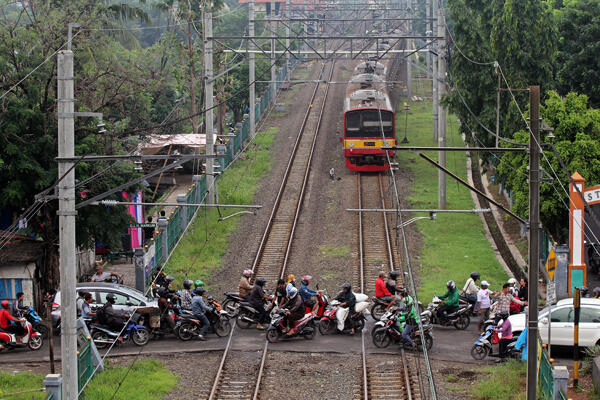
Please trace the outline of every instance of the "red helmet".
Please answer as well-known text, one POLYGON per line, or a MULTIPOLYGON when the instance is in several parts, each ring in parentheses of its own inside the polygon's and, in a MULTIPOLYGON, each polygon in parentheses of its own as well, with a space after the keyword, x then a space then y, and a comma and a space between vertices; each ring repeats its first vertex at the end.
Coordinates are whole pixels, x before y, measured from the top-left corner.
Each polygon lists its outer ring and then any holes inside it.
POLYGON ((3 300, 1 303, 2 308, 8 309, 10 304, 8 300, 3 300))
POLYGON ((303 284, 308 285, 310 282, 312 278, 313 277, 309 275, 305 275, 304 277, 303 275, 302 282, 303 284))

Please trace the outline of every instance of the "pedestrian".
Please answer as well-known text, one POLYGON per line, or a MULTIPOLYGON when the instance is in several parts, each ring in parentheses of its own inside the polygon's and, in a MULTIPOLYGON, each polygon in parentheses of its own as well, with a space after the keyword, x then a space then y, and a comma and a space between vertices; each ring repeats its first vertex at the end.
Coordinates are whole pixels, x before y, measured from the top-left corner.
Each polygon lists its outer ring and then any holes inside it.
POLYGON ((521 359, 523 362, 527 361, 527 345, 528 327, 524 327, 526 328, 523 330, 519 336, 515 345, 516 350, 521 350, 522 354, 521 359))
POLYGON ((166 216, 166 212, 163 210, 160 211, 160 216, 158 217, 158 221, 162 220, 166 220, 167 219, 166 216))
MULTIPOLYGON (((155 229, 154 226, 148 226, 143 228, 144 239, 144 243, 148 243, 152 238, 154 234, 155 229)), ((152 224, 153 220, 152 216, 148 216, 147 219, 147 224, 152 224)))
POLYGON ((330 178, 332 181, 335 180, 335 172, 333 167, 329 170, 329 174, 330 178))
POLYGON ((488 289, 489 285, 487 281, 483 280, 481 283, 481 289, 477 293, 477 302, 479 318, 479 323, 478 328, 480 332, 483 328, 483 324, 489 319, 490 311, 490 298, 494 293, 488 289))
POLYGON ((502 312, 500 315, 501 320, 495 328, 500 335, 499 348, 499 359, 495 361, 498 363, 505 361, 507 348, 509 343, 512 342, 513 337, 511 324, 509 320, 509 316, 508 312, 502 312))
POLYGON ((510 314, 510 303, 514 302, 520 305, 526 305, 529 303, 526 301, 522 301, 516 298, 509 292, 511 286, 509 283, 505 283, 502 288, 501 292, 496 296, 497 300, 497 303, 495 311, 496 317, 503 313, 510 314))
POLYGON ((520 284, 520 288, 518 292, 518 297, 522 300, 528 301, 528 280, 526 277, 521 279, 520 284))

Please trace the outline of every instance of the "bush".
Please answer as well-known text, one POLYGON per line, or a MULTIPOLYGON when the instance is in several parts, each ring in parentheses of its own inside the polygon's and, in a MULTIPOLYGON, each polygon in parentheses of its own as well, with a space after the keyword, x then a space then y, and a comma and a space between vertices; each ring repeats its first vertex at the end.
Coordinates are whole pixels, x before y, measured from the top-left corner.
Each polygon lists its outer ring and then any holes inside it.
POLYGON ((483 375, 479 381, 473 387, 471 393, 476 399, 491 400, 520 399, 525 399, 526 375, 526 364, 516 360, 511 360, 498 366, 486 367, 485 372, 489 375, 483 375))

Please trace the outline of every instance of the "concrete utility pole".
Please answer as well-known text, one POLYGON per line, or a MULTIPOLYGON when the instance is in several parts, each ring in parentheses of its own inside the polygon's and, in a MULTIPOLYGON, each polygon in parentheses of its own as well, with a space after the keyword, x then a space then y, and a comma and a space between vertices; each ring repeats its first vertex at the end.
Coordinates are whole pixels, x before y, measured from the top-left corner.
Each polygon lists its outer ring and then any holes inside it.
MULTIPOLYGON (((252 139, 256 136, 255 127, 255 107, 256 103, 255 86, 255 62, 254 45, 249 39, 249 51, 250 49, 249 58, 249 106, 250 114, 249 118, 250 122, 250 138, 252 139)), ((254 21, 255 17, 254 0, 249 0, 248 6, 249 8, 249 35, 252 39, 255 34, 255 25, 254 21)))
POLYGON ((289 84, 291 75, 290 66, 290 41, 289 37, 291 32, 290 31, 290 27, 291 9, 290 11, 291 4, 290 0, 286 0, 285 6, 286 10, 286 29, 285 27, 286 35, 286 48, 289 50, 286 54, 286 80, 289 84))
MULTIPOLYGON (((271 100, 274 101, 277 93, 276 86, 277 74, 276 70, 275 41, 274 37, 271 41, 271 55, 270 59, 271 65, 271 100)), ((274 36, 277 34, 277 25, 275 21, 275 2, 271 0, 271 16, 270 20, 271 30, 274 36)))
MULTIPOLYGON (((441 104, 442 97, 446 92, 446 78, 445 39, 440 39, 438 53, 438 97, 438 147, 446 147, 446 111, 441 104)), ((442 170, 438 170, 438 209, 446 209, 446 175, 442 170)), ((437 17, 438 21, 437 32, 438 37, 445 37, 445 26, 443 23, 443 7, 438 7, 438 13, 437 17)), ((438 154, 438 161, 441 166, 446 167, 446 152, 440 151, 438 154)), ((434 0, 434 4, 438 1, 434 0)))
MULTIPOLYGON (((426 13, 426 20, 425 24, 426 28, 426 32, 433 32, 431 27, 431 23, 429 19, 431 18, 431 11, 430 2, 427 0, 425 1, 426 13)), ((431 77, 431 55, 428 51, 428 53, 426 53, 426 59, 427 77, 431 77)))
MULTIPOLYGON (((213 101, 214 97, 213 84, 213 69, 212 16, 212 5, 210 0, 205 2, 204 19, 204 40, 205 100, 205 109, 207 110, 205 114, 206 153, 209 157, 214 154, 214 137, 213 132, 214 124, 213 101)), ((214 159, 210 157, 206 159, 206 170, 207 202, 214 203, 214 159)))
POLYGON ((501 80, 501 76, 498 70, 499 63, 496 60, 494 64, 497 76, 497 96, 496 129, 495 146, 497 149, 499 145, 500 125, 500 92, 501 80))
MULTIPOLYGON (((430 54, 432 58, 432 94, 433 116, 433 139, 434 145, 438 140, 438 98, 439 90, 438 67, 437 61, 438 57, 434 57, 430 54)), ((436 20, 438 11, 437 10, 437 0, 431 0, 432 4, 433 13, 431 14, 436 18, 432 18, 431 25, 432 32, 432 36, 437 33, 437 25, 436 20)), ((434 41, 430 47, 435 52, 439 51, 438 41, 434 41)))
POLYGON ((540 86, 530 86, 530 123, 529 158, 529 259, 528 278, 530 283, 528 287, 528 303, 529 309, 528 318, 527 355, 527 400, 536 400, 537 396, 537 350, 538 328, 538 292, 539 240, 540 217, 539 212, 539 188, 540 184, 539 155, 539 149, 538 144, 540 143, 539 124, 540 98, 540 86))
MULTIPOLYGON (((59 247, 61 306, 61 356, 62 382, 62 400, 74 400, 78 398, 78 369, 77 346, 76 317, 76 265, 75 200, 75 171, 72 162, 58 161, 58 176, 63 178, 58 185, 59 195, 59 247)), ((69 50, 63 50, 58 52, 57 75, 58 130, 58 157, 74 157, 74 94, 73 53, 69 50)))

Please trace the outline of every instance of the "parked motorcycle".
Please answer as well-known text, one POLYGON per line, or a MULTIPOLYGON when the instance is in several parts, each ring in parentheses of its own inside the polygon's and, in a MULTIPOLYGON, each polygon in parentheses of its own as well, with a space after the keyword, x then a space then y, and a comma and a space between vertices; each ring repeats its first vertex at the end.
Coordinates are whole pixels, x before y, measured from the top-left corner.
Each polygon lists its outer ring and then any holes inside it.
MULTIPOLYGON (((479 337, 474 343, 471 350, 471 356, 476 360, 482 360, 488 356, 493 357, 498 357, 500 354, 493 354, 493 347, 492 338, 494 330, 494 320, 489 320, 485 322, 486 327, 479 337)), ((521 355, 521 351, 515 349, 516 339, 507 345, 507 357, 511 358, 520 359, 521 355)))
MULTIPOLYGON (((208 332, 214 333, 221 338, 230 334, 232 328, 229 315, 213 297, 209 296, 207 299, 207 303, 211 310, 204 313, 209 321, 210 325, 208 332)), ((192 312, 188 310, 182 310, 180 320, 175 327, 175 331, 178 338, 184 341, 190 340, 195 336, 199 336, 199 333, 202 327, 202 322, 196 318, 192 312)))
POLYGON ((43 320, 35 310, 33 307, 29 307, 23 311, 23 315, 26 320, 31 323, 35 331, 41 334, 44 339, 48 338, 49 330, 47 325, 43 321, 43 320))
POLYGON ((239 312, 239 307, 241 302, 246 302, 246 299, 244 297, 240 296, 238 292, 225 292, 224 294, 226 298, 222 305, 223 309, 227 311, 228 315, 232 318, 236 318, 239 312))
MULTIPOLYGON (((380 348, 386 348, 393 342, 409 348, 408 344, 402 336, 403 324, 400 328, 393 317, 386 322, 380 321, 377 322, 372 337, 373 343, 380 348)), ((421 321, 423 328, 423 335, 425 339, 425 345, 428 351, 433 347, 432 325, 427 320, 422 318, 421 321)), ((418 329, 414 329, 410 334, 411 339, 415 342, 418 348, 422 348, 422 338, 418 329)))
MULTIPOLYGON (((98 323, 98 321, 93 321, 89 323, 90 334, 97 348, 100 349, 106 348, 114 342, 117 346, 120 343, 117 339, 119 336, 120 331, 115 331, 102 324, 98 323)), ((149 330, 143 325, 138 324, 140 316, 141 315, 136 314, 127 322, 127 326, 123 332, 122 337, 124 342, 131 340, 135 344, 138 346, 143 346, 148 343, 150 336, 149 330)))
POLYGON ((432 324, 438 324, 442 326, 448 326, 452 325, 459 330, 465 330, 470 324, 470 314, 472 306, 470 304, 459 306, 458 310, 445 316, 439 311, 442 302, 435 294, 432 301, 428 306, 426 310, 421 313, 421 316, 429 319, 432 324))
POLYGON ((349 321, 351 320, 355 329, 355 332, 360 332, 364 328, 366 320, 366 316, 369 312, 368 309, 369 303, 366 301, 357 302, 355 306, 355 312, 350 316, 347 308, 339 307, 339 301, 335 300, 332 300, 326 309, 319 323, 319 332, 323 335, 332 334, 337 327, 340 332, 345 333, 351 330, 349 321))
POLYGON ((311 341, 316 336, 316 326, 314 320, 315 316, 312 312, 304 315, 304 317, 294 323, 295 334, 290 335, 286 335, 287 329, 284 324, 285 318, 285 313, 289 310, 285 309, 279 309, 272 318, 270 325, 266 332, 266 339, 271 343, 276 343, 282 338, 291 338, 300 336, 311 341))
POLYGON ((43 339, 42 335, 34 330, 32 324, 26 320, 27 321, 19 322, 25 328, 26 332, 25 336, 23 336, 20 344, 17 344, 17 337, 15 334, 4 331, 0 329, 0 351, 12 349, 28 347, 32 351, 39 350, 43 344, 43 339))

